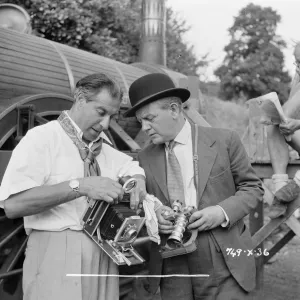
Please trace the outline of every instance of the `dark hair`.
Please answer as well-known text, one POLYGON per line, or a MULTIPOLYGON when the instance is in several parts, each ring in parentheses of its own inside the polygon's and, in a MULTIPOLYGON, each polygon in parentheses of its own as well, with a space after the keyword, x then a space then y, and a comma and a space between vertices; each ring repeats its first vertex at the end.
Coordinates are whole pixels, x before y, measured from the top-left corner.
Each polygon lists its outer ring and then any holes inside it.
POLYGON ((121 100, 123 96, 123 92, 118 82, 113 78, 103 73, 96 73, 87 76, 81 79, 77 82, 76 87, 74 93, 74 98, 75 102, 82 97, 88 102, 90 97, 94 95, 99 93, 102 89, 107 89, 110 94, 113 98, 121 100))

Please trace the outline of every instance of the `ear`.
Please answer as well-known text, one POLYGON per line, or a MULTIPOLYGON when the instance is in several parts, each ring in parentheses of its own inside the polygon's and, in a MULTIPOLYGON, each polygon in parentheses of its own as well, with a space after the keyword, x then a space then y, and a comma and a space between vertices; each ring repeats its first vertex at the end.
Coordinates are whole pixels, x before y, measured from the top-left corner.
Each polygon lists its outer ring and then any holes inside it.
POLYGON ((177 119, 180 113, 180 108, 178 104, 174 102, 175 103, 171 103, 170 108, 173 119, 177 119))
POLYGON ((77 99, 76 103, 76 107, 79 109, 80 109, 84 106, 86 102, 85 99, 84 99, 80 97, 81 98, 77 99))

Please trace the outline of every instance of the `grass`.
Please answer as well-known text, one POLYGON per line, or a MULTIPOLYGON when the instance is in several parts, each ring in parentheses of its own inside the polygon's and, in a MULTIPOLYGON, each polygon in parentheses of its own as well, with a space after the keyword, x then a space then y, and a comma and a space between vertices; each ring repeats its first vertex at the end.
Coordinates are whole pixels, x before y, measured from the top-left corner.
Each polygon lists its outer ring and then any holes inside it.
POLYGON ((248 112, 247 106, 234 103, 235 102, 224 101, 212 96, 204 95, 206 104, 206 119, 209 124, 213 127, 218 127, 231 129, 236 131, 242 137, 245 131, 249 121, 248 112))

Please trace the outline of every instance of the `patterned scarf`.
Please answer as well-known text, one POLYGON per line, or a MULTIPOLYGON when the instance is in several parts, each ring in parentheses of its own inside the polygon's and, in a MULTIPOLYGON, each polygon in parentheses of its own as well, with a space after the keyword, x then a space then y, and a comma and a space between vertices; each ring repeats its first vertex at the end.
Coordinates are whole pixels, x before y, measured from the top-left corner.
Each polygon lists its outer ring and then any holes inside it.
POLYGON ((84 177, 93 176, 101 176, 101 171, 96 158, 100 153, 102 148, 103 138, 101 138, 94 142, 91 149, 83 142, 74 126, 64 110, 59 116, 58 121, 66 133, 77 147, 79 152, 80 156, 84 163, 84 177))

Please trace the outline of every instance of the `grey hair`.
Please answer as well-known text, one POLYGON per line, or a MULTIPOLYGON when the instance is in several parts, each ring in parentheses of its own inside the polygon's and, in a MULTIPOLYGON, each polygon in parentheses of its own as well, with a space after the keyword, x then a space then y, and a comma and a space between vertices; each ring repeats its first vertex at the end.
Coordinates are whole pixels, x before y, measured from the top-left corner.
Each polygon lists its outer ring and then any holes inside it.
POLYGON ((172 103, 174 103, 178 105, 180 111, 182 111, 182 102, 180 98, 179 97, 171 96, 173 97, 169 97, 161 99, 157 101, 158 104, 161 109, 168 109, 172 103))
POLYGON ((100 92, 104 89, 107 89, 110 94, 113 98, 121 100, 123 96, 123 92, 118 82, 113 78, 105 74, 101 73, 94 73, 96 74, 89 75, 81 79, 77 82, 75 90, 73 95, 75 102, 80 101, 83 97, 86 102, 90 101, 90 97, 100 92))

